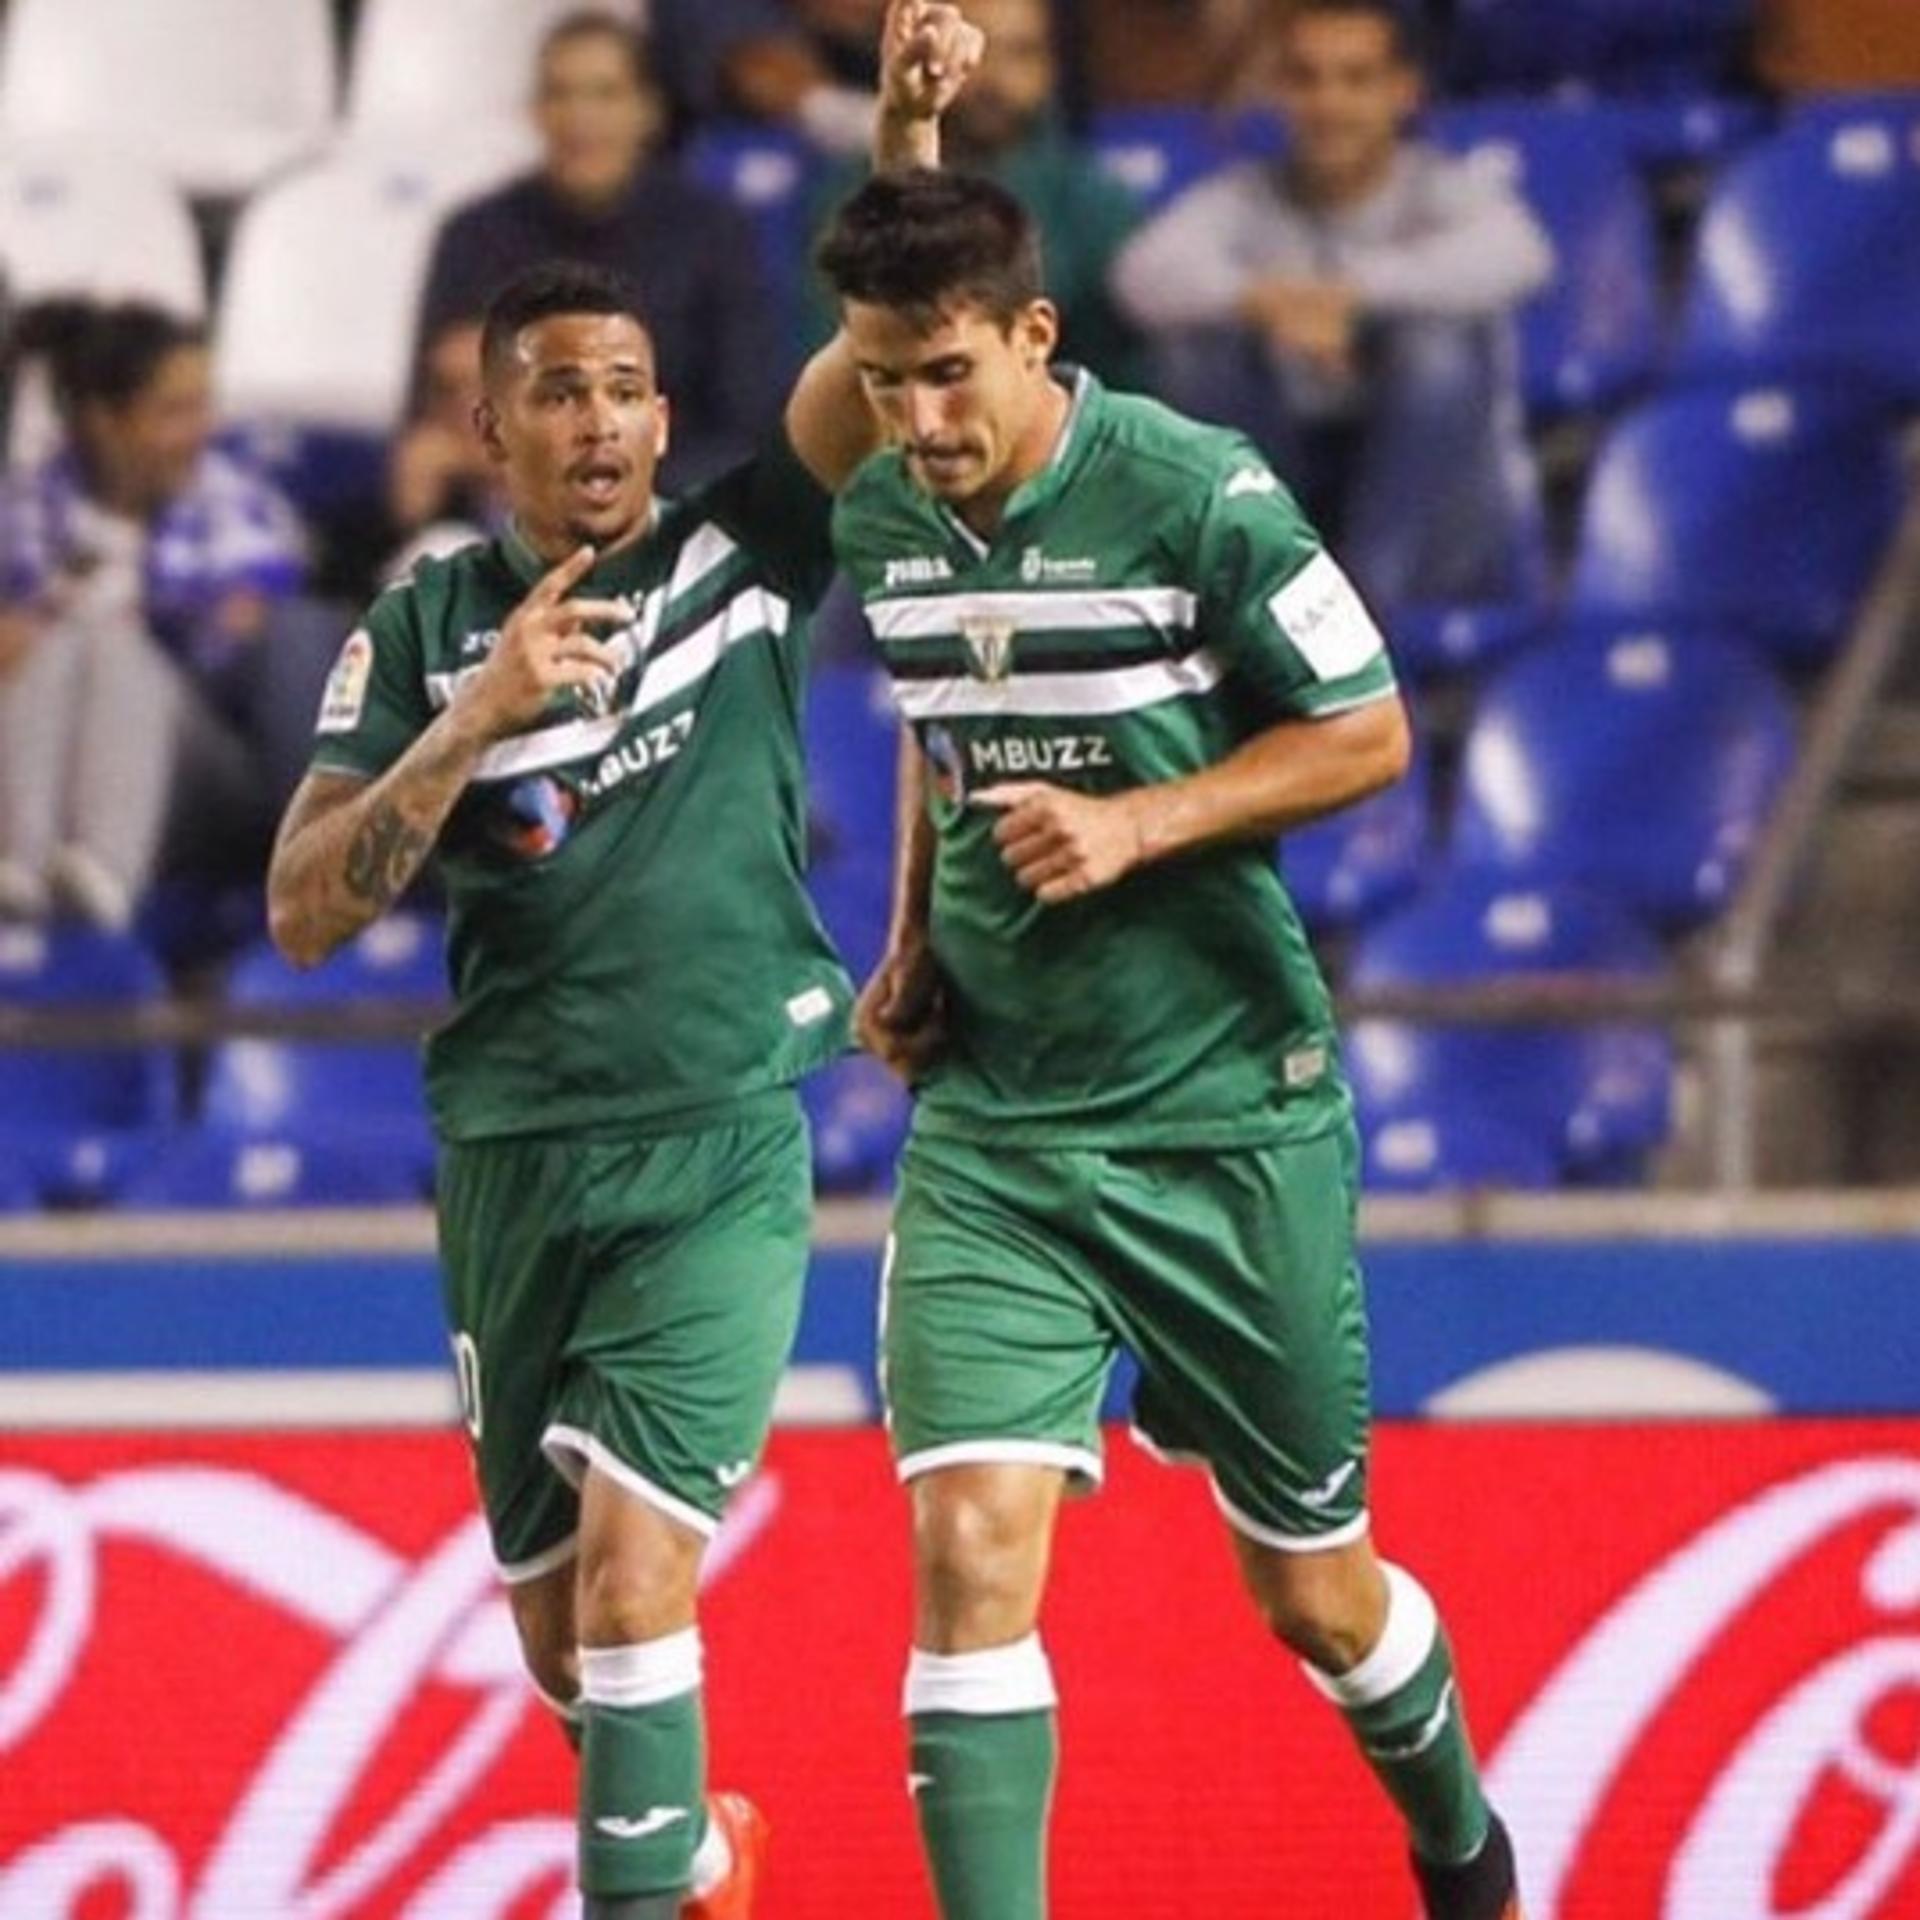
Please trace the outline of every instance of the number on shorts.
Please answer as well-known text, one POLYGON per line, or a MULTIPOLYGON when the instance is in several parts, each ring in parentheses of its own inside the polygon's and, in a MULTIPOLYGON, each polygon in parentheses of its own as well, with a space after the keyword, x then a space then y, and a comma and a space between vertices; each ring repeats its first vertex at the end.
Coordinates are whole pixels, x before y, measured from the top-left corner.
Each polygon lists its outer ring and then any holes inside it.
POLYGON ((454 1335, 451 1341, 455 1365, 456 1382, 461 1418, 471 1438, 476 1442, 481 1438, 483 1422, 479 1358, 476 1344, 470 1335, 463 1332, 454 1335))

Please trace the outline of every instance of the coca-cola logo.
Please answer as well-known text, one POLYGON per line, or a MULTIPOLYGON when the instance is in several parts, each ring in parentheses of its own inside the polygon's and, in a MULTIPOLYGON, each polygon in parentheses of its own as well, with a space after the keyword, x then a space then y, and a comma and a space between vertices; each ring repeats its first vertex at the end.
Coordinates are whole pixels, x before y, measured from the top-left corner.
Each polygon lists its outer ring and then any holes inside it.
MULTIPOLYGON (((0 1594, 32 1590, 38 1597, 0 1681, 0 1774, 62 1710, 96 1629, 102 1547, 134 1540, 198 1568, 324 1636, 334 1651, 237 1794, 205 1856, 190 1865, 171 1836, 132 1818, 87 1818, 56 1828, 0 1864, 0 1920, 64 1920, 96 1898, 116 1897, 127 1920, 324 1920, 356 1912, 403 1873, 418 1884, 400 1912, 410 1920, 526 1920, 528 1899, 547 1889, 552 1920, 573 1915, 574 1826, 565 1813, 498 1823, 448 1849, 443 1831, 538 1707, 523 1678, 515 1637, 478 1518, 459 1524, 419 1560, 409 1560, 339 1515, 257 1474, 221 1468, 166 1466, 114 1472, 74 1488, 38 1472, 0 1471, 0 1594), (458 1725, 342 1844, 341 1817, 359 1794, 373 1759, 429 1680, 453 1690, 463 1706, 458 1725)), ((765 1477, 743 1490, 707 1564, 707 1582, 721 1578, 775 1516, 779 1484, 765 1477)), ((177 1753, 180 1742, 134 1722, 120 1736, 177 1753)), ((207 1690, 246 1685, 246 1669, 211 1666, 207 1690)))
MULTIPOLYGON (((13 1443, 0 1476, 0 1920, 572 1920, 572 1765, 525 1683, 454 1435, 361 1433, 173 1439, 81 1435, 13 1443)), ((1532 1920, 1920 1920, 1920 1425, 1738 1421, 1663 1428, 1393 1428, 1381 1434, 1383 1528, 1443 1596, 1466 1659, 1495 1794, 1516 1829, 1532 1920), (1493 1478, 1507 1498, 1461 1511, 1457 1489, 1493 1478)), ((1299 1912, 1403 1913, 1404 1868, 1384 1817, 1370 1852, 1326 1841, 1352 1830, 1358 1779, 1332 1716, 1278 1712, 1286 1683, 1227 1580, 1212 1505, 1182 1480, 1121 1451, 1114 1496, 1076 1514, 1050 1602, 1049 1630, 1072 1704, 1057 1834, 1063 1920, 1098 1912, 1185 1913, 1191 1856, 1206 1858, 1213 1911, 1264 1912, 1278 1873, 1299 1912), (1260 1832, 1207 1769, 1224 1752, 1284 1782, 1286 1820, 1260 1832), (1115 1588, 1117 1566, 1150 1576, 1115 1588)), ((851 1896, 892 1920, 929 1912, 898 1750, 897 1676, 911 1590, 900 1504, 877 1433, 782 1434, 769 1477, 745 1489, 710 1569, 720 1577, 753 1545, 752 1578, 726 1582, 710 1606, 716 1751, 727 1778, 764 1794, 780 1834, 768 1920, 841 1920, 851 1896)))
POLYGON ((1771 1488, 1706 1527, 1631 1588, 1575 1646, 1505 1734, 1490 1769, 1490 1789, 1521 1837, 1531 1911, 1544 1914, 1658 1913, 1660 1920, 1903 1920, 1920 1914, 1920 1460, 1890 1456, 1831 1464, 1771 1488), (1700 1679, 1714 1662, 1729 1670, 1727 1682, 1709 1691, 1700 1679), (1747 1719, 1727 1710, 1743 1693, 1761 1696, 1747 1719), (1665 1742, 1664 1766, 1645 1765, 1644 1749, 1665 1742), (1673 1792, 1674 1780, 1701 1780, 1698 1792, 1673 1792))

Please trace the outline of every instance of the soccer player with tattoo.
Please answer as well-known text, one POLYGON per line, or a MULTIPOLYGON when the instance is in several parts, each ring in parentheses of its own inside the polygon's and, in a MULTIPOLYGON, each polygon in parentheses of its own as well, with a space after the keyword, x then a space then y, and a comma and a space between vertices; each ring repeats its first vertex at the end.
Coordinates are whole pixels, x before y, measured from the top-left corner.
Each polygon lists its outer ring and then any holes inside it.
POLYGON ((836 547, 866 606, 905 718, 895 906, 889 948, 858 1006, 866 1042, 919 1086, 887 1262, 883 1359, 891 1434, 912 1512, 918 1591, 905 1701, 919 1826, 945 1920, 1038 1920, 1045 1912, 1045 1830, 1055 1758, 1054 1685, 1036 1626, 1062 1492, 1100 1479, 1098 1408, 1118 1348, 1140 1360, 1136 1424, 1150 1446, 1205 1464, 1255 1607, 1340 1713, 1407 1825, 1418 1882, 1433 1920, 1512 1920, 1519 1912, 1510 1839, 1485 1799, 1435 1603, 1412 1574, 1377 1557, 1367 1520, 1369 1358, 1354 1231, 1358 1147, 1329 998, 1273 860, 1276 836, 1392 783, 1408 761, 1408 728, 1380 632, 1284 487, 1247 441, 1049 363, 1058 332, 1027 211, 988 181, 917 172, 870 181, 842 209, 819 250, 871 399, 898 444, 863 467, 836 509, 836 547))
MULTIPOLYGON (((454 1014, 428 1045, 427 1082, 440 1145, 439 1218, 447 1310, 486 1516, 534 1683, 579 1732, 581 1877, 589 1920, 736 1920, 750 1911, 765 1825, 739 1796, 706 1797, 696 1577, 728 1496, 758 1460, 797 1317, 812 1220, 808 1147, 793 1082, 842 1048, 852 992, 803 891, 804 813, 799 728, 808 617, 830 578, 830 495, 878 440, 847 346, 836 341, 802 372, 777 441, 755 460, 676 502, 653 494, 669 423, 644 316, 627 287, 596 270, 540 269, 499 293, 485 319, 480 427, 513 509, 507 534, 419 569, 377 601, 341 654, 320 713, 313 767, 284 818, 268 884, 273 937, 295 961, 314 964, 389 908, 436 850, 449 899, 454 1014)), ((882 168, 936 163, 938 117, 978 60, 979 36, 952 6, 897 0, 887 13, 876 161, 882 168)))

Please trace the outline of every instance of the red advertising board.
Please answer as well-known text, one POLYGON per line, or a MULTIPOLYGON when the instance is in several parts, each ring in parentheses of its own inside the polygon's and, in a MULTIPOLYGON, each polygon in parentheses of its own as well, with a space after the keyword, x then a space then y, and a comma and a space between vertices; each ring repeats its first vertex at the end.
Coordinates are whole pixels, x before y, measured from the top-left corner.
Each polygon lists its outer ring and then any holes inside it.
MULTIPOLYGON (((0 1443, 0 1920, 558 1919, 568 1914, 570 1756, 524 1689, 453 1438, 354 1432, 331 1435, 10 1438, 0 1443)), ((1657 1427, 1388 1428, 1379 1436, 1377 1523, 1389 1553, 1421 1571, 1448 1616, 1497 1794, 1517 1833, 1534 1920, 1911 1920, 1920 1915, 1920 1422, 1769 1422, 1657 1427)), ((1067 1516, 1046 1629, 1066 1702, 1055 1872, 1058 1920, 1270 1914, 1408 1917, 1412 1901, 1394 1829, 1330 1713, 1252 1623, 1203 1487, 1114 1443, 1109 1491, 1067 1516)), ((724 1537, 706 1607, 715 1772, 760 1796, 777 1828, 762 1920, 925 1920, 896 1715, 908 1599, 899 1501, 874 1432, 783 1434, 724 1537)))

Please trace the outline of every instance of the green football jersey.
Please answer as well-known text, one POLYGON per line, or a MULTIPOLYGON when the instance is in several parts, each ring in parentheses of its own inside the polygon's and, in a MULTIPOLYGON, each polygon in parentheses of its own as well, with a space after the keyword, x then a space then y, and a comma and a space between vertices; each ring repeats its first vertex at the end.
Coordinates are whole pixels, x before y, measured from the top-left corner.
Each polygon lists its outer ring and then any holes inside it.
POLYGON ((985 543, 916 486, 897 450, 871 459, 837 507, 834 543, 866 606, 902 712, 923 746, 937 843, 930 936, 951 990, 951 1049, 923 1089, 915 1126, 930 1134, 1075 1145, 1223 1146, 1310 1136, 1345 1116, 1348 1101, 1326 989, 1268 843, 1227 844, 1142 868, 1112 888, 1060 905, 1041 905, 1014 882, 992 837, 998 814, 973 796, 995 783, 1036 779, 1099 795, 1195 774, 1282 719, 1322 717, 1387 696, 1395 684, 1379 631, 1283 486, 1242 436, 1189 421, 1152 401, 1111 393, 1081 372, 1054 460, 1012 497, 994 540, 985 543))
MULTIPOLYGON (((450 908, 449 958, 456 1010, 428 1044, 428 1088, 437 1129, 451 1141, 602 1128, 667 1132, 699 1124, 730 1103, 787 1083, 844 1049, 852 990, 803 888, 806 830, 801 730, 808 618, 830 578, 829 499, 784 442, 660 512, 644 539, 602 560, 575 591, 580 598, 627 596, 636 619, 611 639, 622 665, 611 701, 593 704, 566 691, 532 727, 487 749, 437 848, 450 908)), ((483 662, 509 614, 548 568, 515 534, 422 565, 377 600, 343 652, 322 706, 313 766, 374 777, 399 757, 483 662)))

